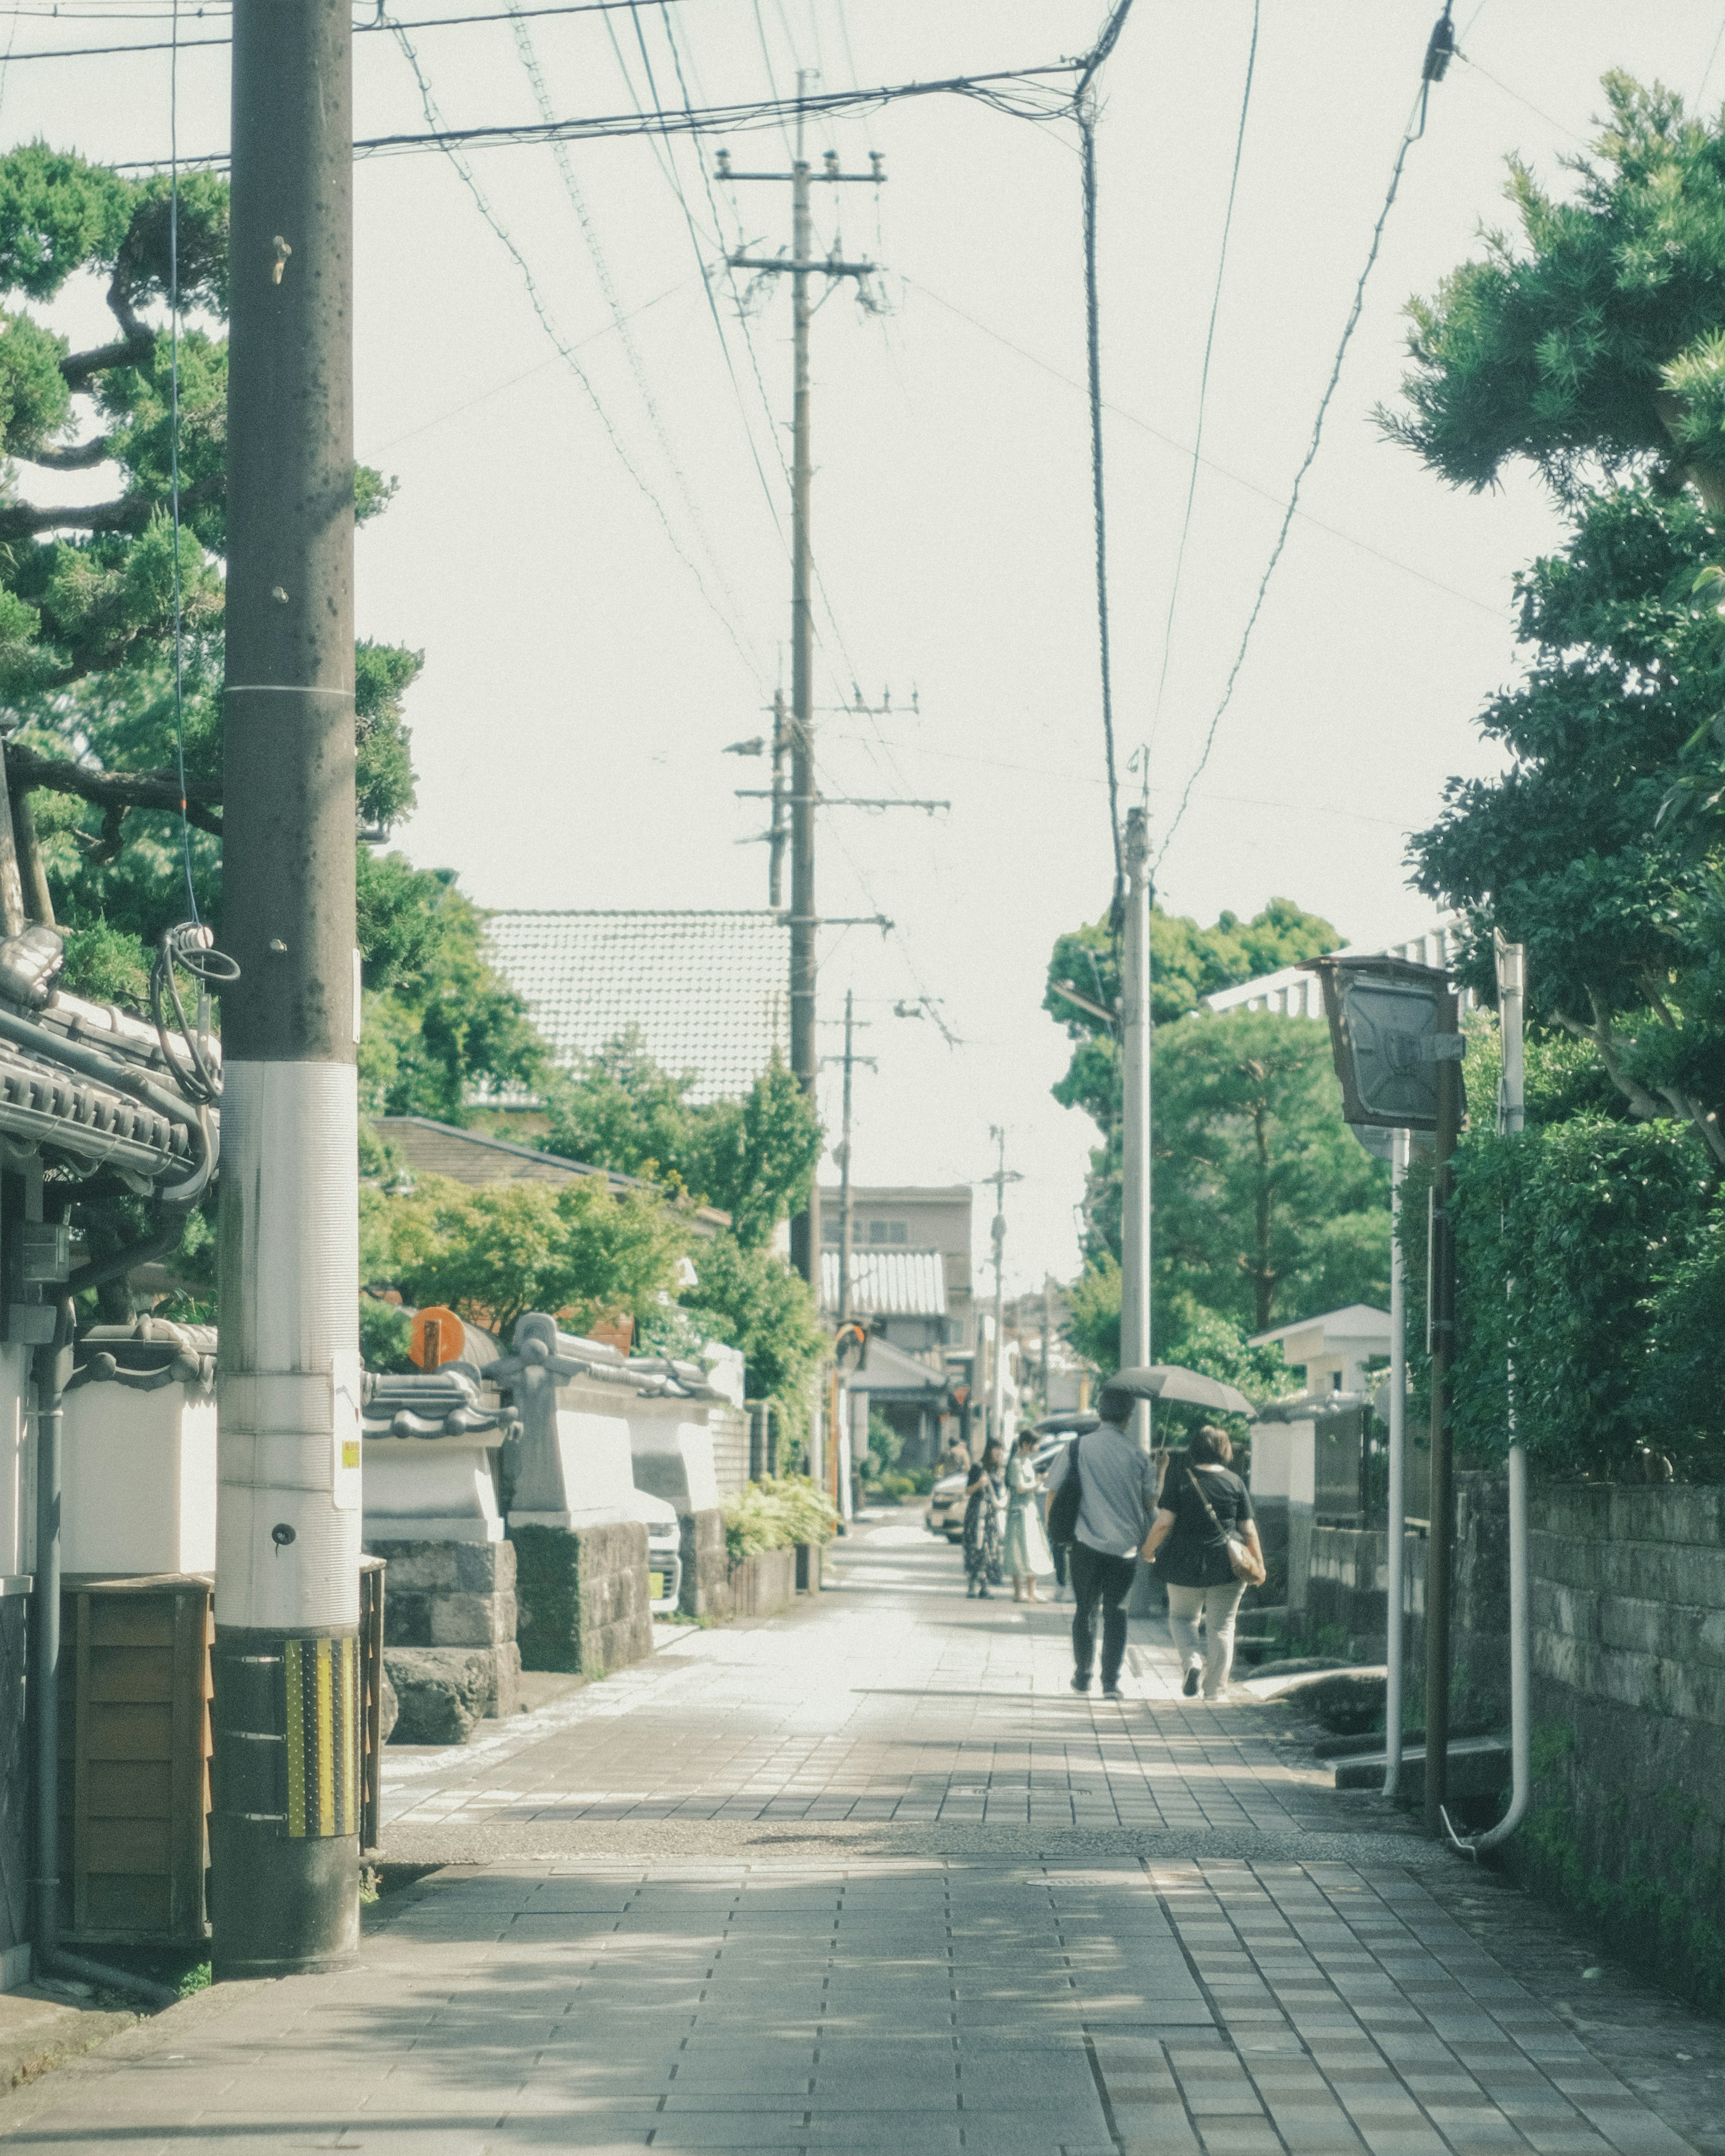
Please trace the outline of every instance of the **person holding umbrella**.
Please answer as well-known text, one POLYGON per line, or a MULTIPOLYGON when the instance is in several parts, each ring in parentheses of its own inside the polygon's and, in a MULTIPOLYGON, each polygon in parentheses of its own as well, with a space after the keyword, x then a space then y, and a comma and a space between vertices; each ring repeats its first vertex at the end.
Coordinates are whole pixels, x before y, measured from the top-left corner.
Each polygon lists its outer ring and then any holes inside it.
POLYGON ((1183 1666, 1183 1697, 1193 1698, 1201 1688, 1206 1702, 1217 1701, 1226 1686, 1232 1661, 1235 1615, 1246 1586, 1265 1578, 1261 1551, 1247 1486, 1231 1469, 1232 1444, 1222 1429, 1206 1424, 1192 1437, 1186 1455, 1165 1483, 1158 1510, 1142 1551, 1168 1587, 1169 1632, 1183 1666))
POLYGON ((1252 1403, 1232 1386, 1178 1365, 1124 1368, 1106 1382, 1097 1405, 1101 1421, 1095 1430, 1076 1439, 1048 1472, 1050 1540, 1069 1546, 1076 1605, 1072 1630, 1075 1664, 1072 1690, 1084 1694, 1091 1687, 1097 1614, 1102 1620, 1101 1672, 1103 1697, 1117 1699, 1127 1633, 1126 1603, 1141 1553, 1147 1560, 1173 1526, 1172 1519, 1158 1536, 1161 1462, 1127 1434, 1137 1403, 1161 1399, 1250 1415, 1255 1412, 1252 1403))

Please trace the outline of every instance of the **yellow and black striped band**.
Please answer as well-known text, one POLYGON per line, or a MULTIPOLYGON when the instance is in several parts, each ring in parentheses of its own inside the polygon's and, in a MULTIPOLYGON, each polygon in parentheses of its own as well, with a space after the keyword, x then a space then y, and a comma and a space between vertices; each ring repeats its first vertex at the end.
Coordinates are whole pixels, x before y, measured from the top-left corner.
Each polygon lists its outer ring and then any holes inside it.
POLYGON ((352 1636, 285 1640, 287 1784, 286 1831, 289 1838, 340 1838, 358 1832, 358 1642, 352 1636))

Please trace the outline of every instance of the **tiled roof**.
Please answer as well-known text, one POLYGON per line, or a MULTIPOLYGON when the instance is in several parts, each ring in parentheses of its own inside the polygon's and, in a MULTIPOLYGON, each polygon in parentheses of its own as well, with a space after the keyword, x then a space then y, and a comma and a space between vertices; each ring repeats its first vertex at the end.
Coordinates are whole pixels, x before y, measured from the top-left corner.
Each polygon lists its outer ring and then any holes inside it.
MULTIPOLYGON (((901 1249, 855 1249, 850 1266, 850 1300, 853 1312, 870 1316, 945 1317, 947 1302, 942 1255, 938 1250, 901 1249)), ((839 1296, 839 1250, 829 1248, 822 1251, 822 1303, 829 1311, 837 1310, 839 1296)))
POLYGON ((567 1068, 634 1029, 647 1052, 669 1073, 696 1073, 690 1099, 699 1103, 741 1096, 768 1065, 775 1048, 788 1057, 789 930, 786 921, 770 911, 498 911, 489 916, 487 929, 494 963, 523 998, 557 1062, 567 1068))
MULTIPOLYGON (((562 1184, 601 1174, 614 1195, 650 1186, 638 1178, 572 1161, 475 1130, 454 1127, 424 1117, 382 1116, 372 1118, 372 1127, 410 1167, 422 1173, 438 1175, 475 1188, 488 1188, 509 1181, 533 1181, 562 1184)), ((730 1216, 718 1209, 701 1207, 691 1217, 696 1233, 706 1236, 729 1224, 730 1216)))

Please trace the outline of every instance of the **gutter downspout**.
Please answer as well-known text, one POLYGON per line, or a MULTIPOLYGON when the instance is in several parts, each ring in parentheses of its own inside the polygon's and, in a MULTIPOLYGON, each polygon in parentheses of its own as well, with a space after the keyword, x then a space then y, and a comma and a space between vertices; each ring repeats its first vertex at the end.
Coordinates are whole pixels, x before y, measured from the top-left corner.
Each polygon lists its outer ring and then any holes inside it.
MULTIPOLYGON (((1497 1847, 1520 1826, 1531 1798, 1531 1638, 1527 1463, 1515 1422, 1513 1362, 1508 1370, 1508 1492, 1512 1800, 1503 1818, 1494 1827, 1467 1841, 1459 1837, 1445 1815, 1445 1824, 1451 1843, 1475 1857, 1497 1847)), ((1495 937, 1503 1063, 1499 1107, 1499 1133, 1518 1137, 1524 1127, 1524 1081, 1525 946, 1507 942, 1499 931, 1495 937)))
POLYGON ((1393 1799, 1397 1794, 1401 1768, 1404 1716, 1406 1506, 1405 1490, 1405 1404, 1406 1383, 1404 1265, 1399 1237, 1403 1185, 1409 1162, 1411 1134, 1402 1128, 1391 1132, 1392 1196, 1391 1319, 1389 1428, 1389 1526, 1386 1661, 1387 1666, 1385 1772, 1382 1794, 1393 1799))
POLYGON ((33 1880, 33 1973, 54 1973, 131 1994, 155 2009, 177 2003, 178 1993, 135 1974, 68 1953, 59 1946, 59 1747, 61 1573, 61 1448, 64 1387, 69 1373, 74 1308, 69 1293, 60 1301, 54 1341, 36 1349, 33 1360, 37 1404, 37 1534, 32 1601, 31 1716, 34 1743, 35 1862, 33 1880))

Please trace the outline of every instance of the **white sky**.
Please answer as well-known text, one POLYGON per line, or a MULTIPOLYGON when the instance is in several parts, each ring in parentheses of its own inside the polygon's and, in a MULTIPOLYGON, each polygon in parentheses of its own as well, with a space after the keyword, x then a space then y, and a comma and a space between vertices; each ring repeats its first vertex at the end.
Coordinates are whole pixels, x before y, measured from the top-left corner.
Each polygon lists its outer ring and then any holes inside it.
MULTIPOLYGON (((764 804, 732 800, 767 767, 719 752, 762 729, 788 632, 789 567, 753 458, 788 521, 778 448, 722 278, 715 283, 740 396, 703 296, 678 178, 708 264, 717 258, 698 151, 688 140, 574 144, 572 168, 639 362, 637 377, 550 150, 484 151, 473 166, 641 483, 534 315, 520 270, 439 154, 365 161, 357 168, 358 452, 401 481, 398 501, 358 541, 361 632, 426 649, 411 709, 421 807, 398 838, 418 863, 454 865, 476 900, 496 906, 745 906, 765 904, 764 804)), ((839 634, 820 616, 819 703, 892 690, 890 718, 826 717, 818 753, 829 792, 950 797, 950 816, 832 810, 824 820, 819 898, 827 914, 890 914, 891 937, 857 928, 824 938, 823 1017, 854 988, 879 1074, 858 1073, 855 1175, 864 1183, 976 1180, 992 1166, 991 1124, 1009 1132, 1009 1289, 1071 1273, 1088 1123, 1048 1099, 1067 1045, 1038 1006, 1051 939, 1106 908, 1111 877, 1096 671, 1076 131, 929 98, 810 130, 850 170, 885 152, 886 188, 837 189, 845 246, 886 262, 891 315, 866 320, 839 290, 814 325, 815 551, 839 634), (893 1009, 930 994, 962 1047, 893 1009)), ((1589 131, 1606 68, 1725 94, 1721 0, 1465 0, 1461 49, 1410 157, 1316 465, 1209 769, 1163 869, 1163 903, 1207 920, 1287 895, 1361 941, 1411 932, 1430 911, 1404 883, 1404 833, 1431 819, 1446 775, 1486 767, 1472 717, 1513 670, 1508 579, 1556 527, 1531 482, 1483 499, 1451 495, 1369 424, 1400 376, 1405 298, 1430 290, 1500 213, 1504 156, 1518 151, 1545 174, 1589 131)), ((1150 773, 1152 827, 1165 826, 1217 706, 1335 351, 1413 95, 1435 0, 1266 0, 1205 418, 1205 453, 1150 773)), ((1100 149, 1111 602, 1121 760, 1149 737, 1252 11, 1249 0, 1138 0, 1105 80, 1100 149)), ((1088 47, 1103 9, 1089 0, 675 0, 668 9, 696 103, 788 93, 800 64, 839 88, 1050 61, 1088 47)), ((0 134, 117 160, 166 155, 167 54, 18 64, 29 50, 163 34, 149 0, 1 16, 0 134)), ((457 126, 537 117, 508 23, 415 33, 438 105, 457 126)), ((629 110, 608 23, 646 97, 629 13, 533 21, 531 38, 557 115, 629 110)), ((393 38, 356 39, 357 134, 423 127, 417 87, 393 38)), ((227 54, 182 57, 182 150, 226 147, 227 54)), ((716 188, 726 237, 774 253, 788 241, 789 187, 716 188)), ((788 292, 778 279, 750 327, 775 426, 788 417, 788 292)), ((663 100, 679 99, 660 8, 638 13, 663 100)), ((739 170, 785 165, 778 132, 729 137, 739 170)), ((458 12, 465 0, 398 0, 403 19, 458 12)), ((221 31, 226 11, 186 7, 187 36, 221 31)))

